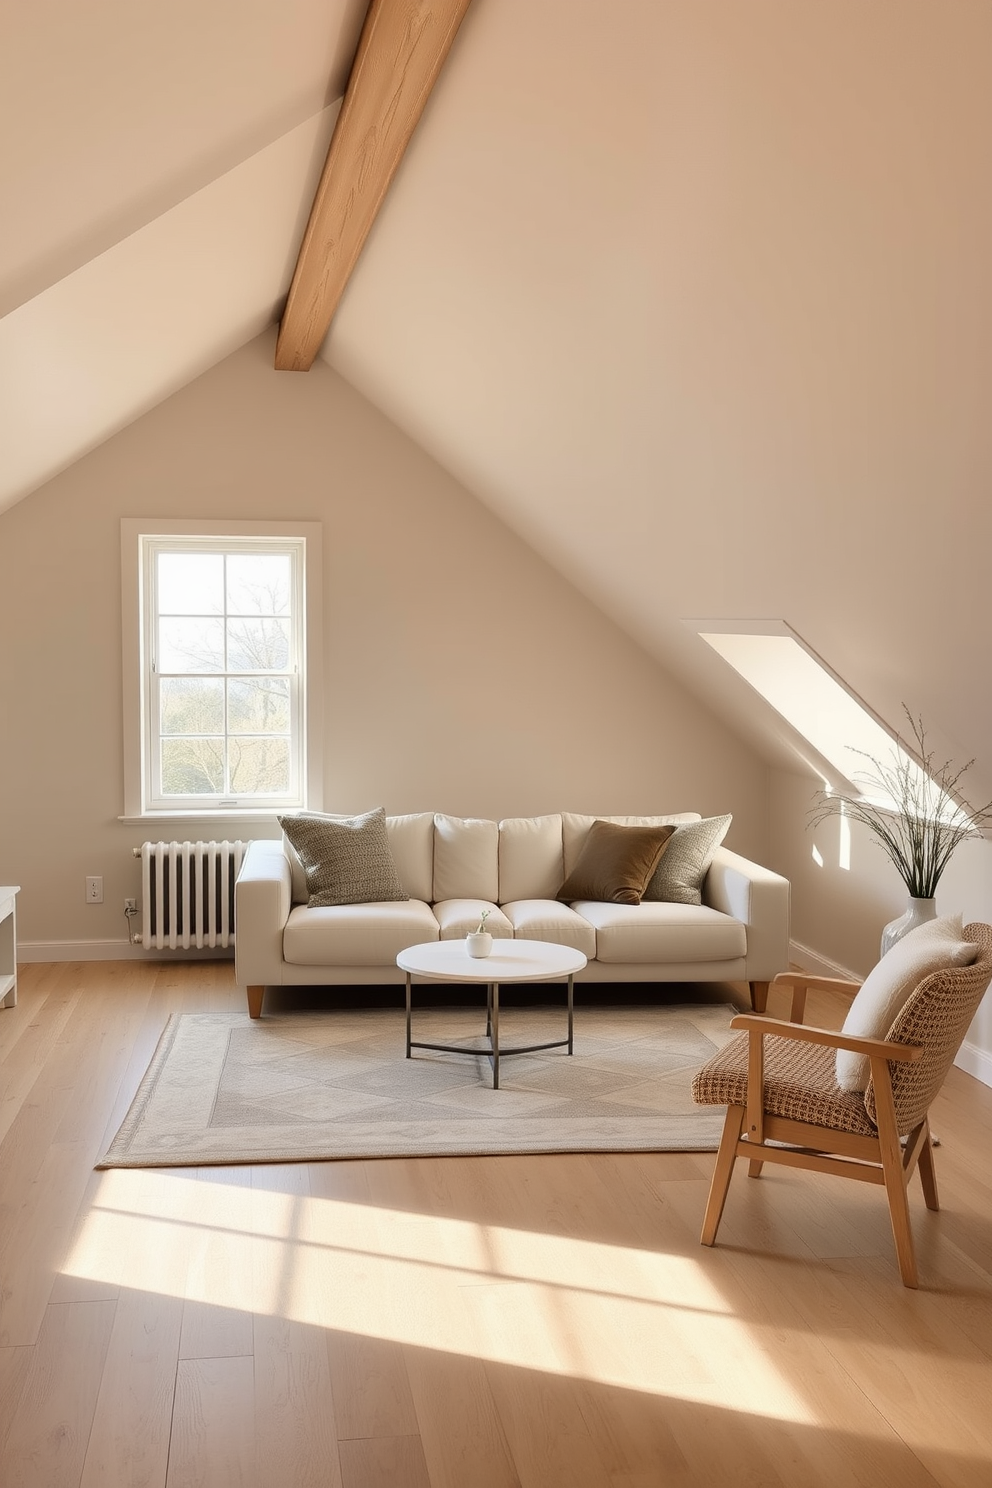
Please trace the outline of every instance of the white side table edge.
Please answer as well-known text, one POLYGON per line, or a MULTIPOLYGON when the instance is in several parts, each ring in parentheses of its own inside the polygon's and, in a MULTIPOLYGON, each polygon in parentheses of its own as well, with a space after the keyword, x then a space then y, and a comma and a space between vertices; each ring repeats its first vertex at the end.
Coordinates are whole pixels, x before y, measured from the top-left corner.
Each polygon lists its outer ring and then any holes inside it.
POLYGON ((17 1002, 17 948, 16 925, 16 897, 20 886, 0 886, 0 1008, 14 1007, 17 1002))

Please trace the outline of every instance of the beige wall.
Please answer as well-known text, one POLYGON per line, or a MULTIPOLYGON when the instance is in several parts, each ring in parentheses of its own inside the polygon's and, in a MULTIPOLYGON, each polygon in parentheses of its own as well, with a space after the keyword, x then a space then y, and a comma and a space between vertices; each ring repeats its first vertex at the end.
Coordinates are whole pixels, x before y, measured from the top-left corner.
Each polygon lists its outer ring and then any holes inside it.
POLYGON ((814 805, 819 779, 774 769, 770 775, 770 859, 778 871, 788 876, 792 885, 792 937, 800 959, 804 950, 832 962, 856 976, 864 976, 877 961, 882 926, 905 909, 905 888, 883 853, 855 823, 851 828, 848 853, 842 853, 842 833, 839 818, 831 818, 814 828, 809 825, 809 814, 814 805), (823 863, 813 858, 815 849, 823 863))
POLYGON ((92 954, 125 937, 122 897, 138 892, 137 866, 129 851, 147 833, 117 821, 122 809, 120 517, 145 515, 266 519, 280 514, 324 523, 325 714, 325 807, 349 812, 381 803, 391 812, 426 809, 497 816, 563 809, 624 813, 688 809, 735 814, 729 845, 760 859, 766 853, 767 769, 593 606, 323 363, 305 377, 271 372, 272 338, 266 334, 147 415, 0 517, 0 610, 4 634, 0 736, 0 882, 21 883, 20 934, 26 944, 62 942, 92 954), (84 875, 104 875, 104 906, 84 904, 84 875))

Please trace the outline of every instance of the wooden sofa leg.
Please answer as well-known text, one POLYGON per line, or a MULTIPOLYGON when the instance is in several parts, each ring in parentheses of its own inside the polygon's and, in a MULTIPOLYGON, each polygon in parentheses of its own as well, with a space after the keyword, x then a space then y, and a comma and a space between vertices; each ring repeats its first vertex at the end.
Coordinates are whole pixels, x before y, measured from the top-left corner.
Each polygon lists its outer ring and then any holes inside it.
POLYGON ((247 999, 249 1015, 252 1019, 256 1019, 261 1016, 264 993, 264 986, 249 986, 247 989, 247 999))
POLYGON ((769 986, 769 981, 751 981, 749 985, 752 1008, 756 1013, 764 1013, 766 1009, 769 986))

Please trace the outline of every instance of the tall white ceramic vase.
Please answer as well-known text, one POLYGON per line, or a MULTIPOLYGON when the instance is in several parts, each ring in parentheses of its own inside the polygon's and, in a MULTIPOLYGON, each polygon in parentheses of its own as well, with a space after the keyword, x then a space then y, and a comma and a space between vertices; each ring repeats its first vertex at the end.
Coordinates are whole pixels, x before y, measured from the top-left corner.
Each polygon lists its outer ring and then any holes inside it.
POLYGON ((906 911, 885 926, 882 933, 880 955, 884 956, 886 952, 909 932, 918 926, 936 917, 935 898, 917 898, 909 897, 906 911))

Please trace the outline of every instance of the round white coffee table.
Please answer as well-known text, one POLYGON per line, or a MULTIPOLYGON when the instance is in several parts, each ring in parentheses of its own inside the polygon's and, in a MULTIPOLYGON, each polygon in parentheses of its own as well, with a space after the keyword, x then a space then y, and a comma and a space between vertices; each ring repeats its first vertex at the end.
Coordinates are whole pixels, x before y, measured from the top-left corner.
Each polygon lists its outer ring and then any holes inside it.
POLYGON ((473 1056, 488 1054, 493 1064, 493 1089, 499 1089, 499 1057, 565 1046, 570 1056, 573 1050, 573 976, 585 968, 588 960, 584 954, 570 947, 549 943, 519 939, 495 939, 489 957, 476 959, 469 956, 463 939, 418 944, 404 950, 396 958, 398 967, 406 972, 406 1057, 410 1059, 412 1049, 420 1048, 473 1056), (488 988, 486 1035, 489 1044, 485 1049, 412 1041, 412 997, 411 980, 414 975, 433 982, 464 982, 486 984, 488 988), (501 1049, 499 1043, 499 988, 501 984, 538 982, 567 979, 567 1038, 543 1043, 501 1049))

